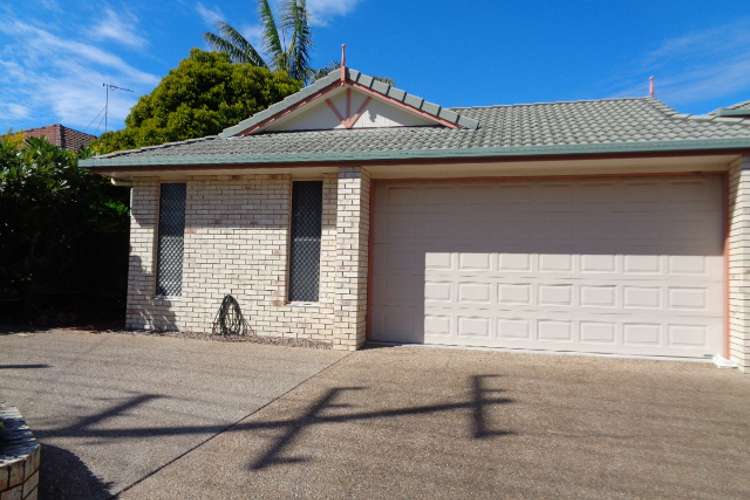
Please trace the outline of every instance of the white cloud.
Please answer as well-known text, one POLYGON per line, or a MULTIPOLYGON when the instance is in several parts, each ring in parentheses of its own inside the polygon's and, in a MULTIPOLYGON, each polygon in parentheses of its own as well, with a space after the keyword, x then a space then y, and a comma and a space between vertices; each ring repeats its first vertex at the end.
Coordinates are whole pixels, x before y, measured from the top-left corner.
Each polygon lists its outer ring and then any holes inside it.
POLYGON ((30 109, 26 106, 16 103, 2 103, 0 106, 0 114, 9 118, 14 119, 21 119, 29 117, 30 113, 30 109))
POLYGON ((48 60, 52 54, 56 60, 62 56, 72 56, 78 60, 82 59, 115 70, 130 79, 144 84, 155 84, 159 80, 156 76, 139 70, 130 65, 118 56, 102 49, 82 42, 59 37, 43 29, 21 21, 10 19, 0 20, 0 31, 15 38, 16 42, 24 41, 18 44, 18 48, 31 52, 48 60))
POLYGON ((723 58, 738 50, 747 51, 750 46, 750 22, 746 21, 710 28, 667 39, 658 47, 646 55, 644 63, 652 67, 660 67, 678 60, 694 61, 709 57, 718 57, 723 58))
POLYGON ((104 105, 104 92, 101 84, 106 81, 133 89, 135 93, 110 92, 110 105, 109 112, 110 124, 119 125, 135 102, 138 95, 146 92, 159 81, 159 77, 132 66, 117 55, 82 41, 60 36, 39 26, 10 17, 0 17, 0 33, 7 35, 9 41, 0 48, 0 102, 7 113, 0 113, 1 127, 16 127, 17 122, 27 124, 32 119, 41 122, 59 121, 67 125, 82 128, 87 126, 104 105))
POLYGON ((617 83, 616 94, 621 95, 646 95, 648 75, 656 75, 656 96, 675 104, 689 104, 705 102, 745 91, 750 93, 750 81, 747 77, 750 72, 750 20, 744 19, 733 23, 705 29, 666 39, 660 45, 649 52, 629 71, 629 76, 617 83))
POLYGON ((197 2, 195 8, 197 12, 206 24, 213 28, 217 23, 225 19, 224 15, 221 10, 217 7, 209 7, 205 6, 202 2, 197 2))
POLYGON ((339 16, 343 16, 351 12, 358 4, 360 0, 307 0, 307 7, 311 25, 326 26, 331 18, 339 16))
POLYGON ((147 42, 145 38, 137 33, 138 18, 134 14, 127 12, 119 14, 112 9, 108 7, 104 9, 104 16, 94 27, 91 31, 91 35, 96 39, 106 39, 114 41, 133 48, 142 48, 146 46, 147 42))
POLYGON ((746 52, 737 56, 724 59, 720 62, 699 65, 691 69, 673 74, 660 79, 656 83, 658 94, 676 103, 688 103, 699 102, 731 95, 744 91, 750 91, 750 83, 747 77, 750 73, 750 52, 746 52))

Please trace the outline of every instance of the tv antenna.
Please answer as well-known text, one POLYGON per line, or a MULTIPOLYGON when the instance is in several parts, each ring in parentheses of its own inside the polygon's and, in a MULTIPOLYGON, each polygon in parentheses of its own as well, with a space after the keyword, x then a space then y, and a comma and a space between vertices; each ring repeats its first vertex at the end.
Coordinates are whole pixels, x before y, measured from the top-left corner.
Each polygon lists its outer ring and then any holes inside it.
POLYGON ((134 93, 134 91, 130 89, 121 87, 110 83, 102 83, 102 85, 106 90, 105 104, 104 111, 104 132, 107 133, 108 123, 108 109, 109 93, 110 89, 113 90, 117 90, 134 93))

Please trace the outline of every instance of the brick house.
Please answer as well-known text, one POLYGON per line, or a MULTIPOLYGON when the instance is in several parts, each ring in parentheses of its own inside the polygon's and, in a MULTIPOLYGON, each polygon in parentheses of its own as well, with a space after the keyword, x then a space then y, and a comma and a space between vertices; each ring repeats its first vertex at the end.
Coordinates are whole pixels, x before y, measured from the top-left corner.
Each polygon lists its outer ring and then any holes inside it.
POLYGON ((357 349, 366 342, 439 344, 631 355, 729 359, 743 370, 750 369, 750 305, 748 229, 750 225, 750 121, 740 117, 680 115, 652 97, 447 109, 344 66, 273 106, 214 136, 99 156, 81 164, 132 188, 131 249, 127 327, 209 332, 222 297, 234 295, 256 334, 306 338, 328 342, 336 349, 357 349))
POLYGON ((96 136, 67 127, 60 124, 53 124, 48 126, 24 130, 17 132, 25 137, 39 137, 46 138, 48 142, 61 148, 70 150, 77 151, 87 146, 96 139, 96 136))

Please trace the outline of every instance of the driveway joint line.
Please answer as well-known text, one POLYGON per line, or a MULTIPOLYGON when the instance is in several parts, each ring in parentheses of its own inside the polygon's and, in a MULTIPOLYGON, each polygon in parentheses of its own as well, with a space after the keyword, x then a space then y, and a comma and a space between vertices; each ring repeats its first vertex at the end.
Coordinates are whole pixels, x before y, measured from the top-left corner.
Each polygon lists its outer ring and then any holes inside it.
POLYGON ((203 446, 217 437, 229 431, 233 428, 239 425, 244 421, 254 416, 272 404, 282 399, 322 373, 332 368, 344 360, 350 357, 355 352, 350 352, 337 360, 307 377, 280 395, 274 398, 213 434, 153 470, 116 492, 111 494, 110 498, 115 498, 153 476, 203 446))

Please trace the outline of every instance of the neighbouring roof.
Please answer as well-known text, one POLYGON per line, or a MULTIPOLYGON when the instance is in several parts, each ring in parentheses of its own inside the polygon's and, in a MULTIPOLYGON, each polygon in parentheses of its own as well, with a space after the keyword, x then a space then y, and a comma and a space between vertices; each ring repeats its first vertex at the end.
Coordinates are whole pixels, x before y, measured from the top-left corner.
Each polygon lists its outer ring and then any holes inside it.
POLYGON ((18 132, 26 137, 42 137, 52 144, 62 148, 77 151, 83 148, 95 140, 96 136, 74 129, 65 126, 61 124, 53 124, 48 126, 23 130, 18 132))
POLYGON ((711 113, 712 115, 726 117, 741 117, 750 118, 750 100, 740 102, 729 106, 725 108, 718 109, 711 113))
MULTIPOLYGON (((369 128, 282 132, 262 132, 243 136, 238 134, 287 107, 297 103, 336 80, 333 72, 321 80, 218 135, 103 155, 81 161, 82 166, 109 168, 146 166, 201 165, 224 165, 445 158, 494 157, 690 151, 703 150, 750 149, 750 120, 708 115, 698 116, 679 114, 655 98, 624 98, 478 107, 443 108, 415 97, 413 102, 437 117, 445 117, 456 124, 455 128, 440 125, 415 127, 369 128)), ((365 83, 378 93, 406 99, 409 94, 350 69, 349 76, 365 83)))

